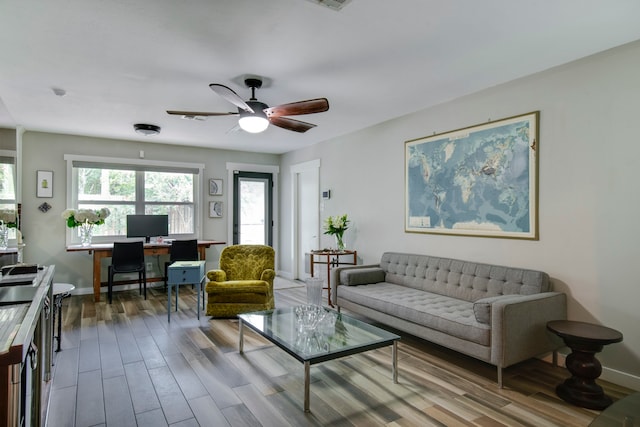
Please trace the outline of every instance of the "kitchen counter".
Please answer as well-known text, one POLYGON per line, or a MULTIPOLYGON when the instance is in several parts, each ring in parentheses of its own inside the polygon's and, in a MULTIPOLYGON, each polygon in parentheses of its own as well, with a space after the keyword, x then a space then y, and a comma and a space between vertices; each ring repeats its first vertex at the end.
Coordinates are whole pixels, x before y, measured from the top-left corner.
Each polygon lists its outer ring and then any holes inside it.
POLYGON ((30 284, 8 285, 0 279, 0 345, 0 425, 18 425, 39 426, 44 424, 40 414, 43 407, 41 394, 43 382, 49 381, 51 377, 52 347, 52 318, 50 314, 52 297, 52 284, 55 266, 46 266, 38 270, 30 284), (30 298, 29 302, 24 300, 30 298))

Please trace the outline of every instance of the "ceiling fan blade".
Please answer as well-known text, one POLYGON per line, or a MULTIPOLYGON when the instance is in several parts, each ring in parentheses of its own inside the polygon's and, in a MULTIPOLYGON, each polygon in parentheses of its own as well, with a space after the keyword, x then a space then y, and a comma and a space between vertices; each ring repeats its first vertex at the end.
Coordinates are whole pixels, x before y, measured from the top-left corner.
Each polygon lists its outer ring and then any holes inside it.
POLYGON ((201 112, 185 111, 167 110, 167 113, 171 115, 177 115, 184 116, 187 118, 192 118, 200 116, 220 116, 237 115, 240 113, 236 112, 201 112))
POLYGON ((281 128, 297 132, 303 133, 317 126, 317 125, 285 117, 269 117, 270 123, 281 128))
POLYGON ((238 95, 234 91, 228 87, 220 84, 209 84, 210 88, 217 94, 226 100, 235 105, 240 109, 254 113, 254 110, 238 95))
POLYGON ((267 115, 267 117, 276 117, 294 115, 300 115, 316 113, 327 111, 329 108, 329 104, 327 98, 319 98, 315 99, 307 100, 266 108, 264 111, 267 115))

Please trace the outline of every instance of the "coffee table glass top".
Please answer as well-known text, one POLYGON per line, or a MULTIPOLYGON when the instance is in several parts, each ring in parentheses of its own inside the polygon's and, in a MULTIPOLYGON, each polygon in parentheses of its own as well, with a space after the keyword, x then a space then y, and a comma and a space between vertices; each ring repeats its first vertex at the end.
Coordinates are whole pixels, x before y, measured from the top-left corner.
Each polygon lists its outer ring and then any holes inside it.
POLYGON ((640 392, 636 392, 625 397, 615 402, 607 408, 597 417, 593 420, 589 427, 629 426, 635 426, 640 425, 640 392))
POLYGON ((243 323, 302 362, 317 363, 373 349, 390 345, 395 341, 400 339, 400 336, 330 309, 318 307, 325 316, 314 325, 305 329, 295 312, 311 306, 297 306, 242 314, 238 316, 243 323))

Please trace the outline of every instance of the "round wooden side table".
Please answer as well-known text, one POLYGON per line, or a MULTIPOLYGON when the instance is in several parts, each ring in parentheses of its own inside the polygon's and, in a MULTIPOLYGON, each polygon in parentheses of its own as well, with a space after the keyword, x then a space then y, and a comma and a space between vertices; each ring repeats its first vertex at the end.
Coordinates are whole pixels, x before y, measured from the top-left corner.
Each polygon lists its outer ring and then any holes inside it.
POLYGON ((624 339, 621 332, 604 326, 584 322, 565 320, 555 320, 547 323, 547 329, 562 338, 564 342, 572 351, 565 360, 566 367, 572 376, 556 387, 556 392, 559 397, 572 404, 594 410, 603 410, 612 404, 612 399, 604 394, 603 389, 594 381, 602 374, 602 367, 595 354, 602 351, 604 345, 620 342, 624 339))

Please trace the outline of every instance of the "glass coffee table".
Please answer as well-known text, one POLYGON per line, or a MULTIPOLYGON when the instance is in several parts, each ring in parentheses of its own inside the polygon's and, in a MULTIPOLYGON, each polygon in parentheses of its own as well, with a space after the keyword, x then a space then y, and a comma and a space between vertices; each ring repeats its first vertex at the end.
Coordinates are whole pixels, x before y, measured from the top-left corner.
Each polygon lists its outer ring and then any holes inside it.
POLYGON ((392 381, 397 384, 397 343, 399 336, 341 313, 316 306, 318 310, 322 310, 324 317, 315 324, 303 323, 295 313, 311 306, 297 306, 237 315, 239 319, 239 352, 243 354, 243 330, 245 325, 283 350, 304 364, 304 411, 309 412, 310 365, 319 363, 387 346, 392 346, 392 381))

